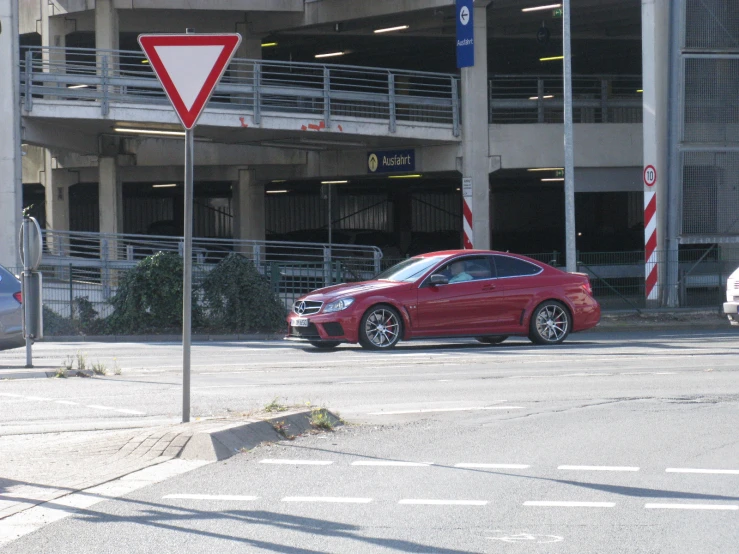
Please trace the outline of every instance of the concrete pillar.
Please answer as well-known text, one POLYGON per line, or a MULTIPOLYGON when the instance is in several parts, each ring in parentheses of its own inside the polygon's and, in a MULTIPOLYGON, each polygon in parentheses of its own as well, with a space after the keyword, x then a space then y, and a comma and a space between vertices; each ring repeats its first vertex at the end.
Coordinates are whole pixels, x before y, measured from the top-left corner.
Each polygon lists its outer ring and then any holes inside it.
POLYGON ((54 65, 54 73, 58 73, 62 72, 66 59, 66 53, 62 50, 55 50, 58 48, 65 48, 66 44, 66 22, 63 15, 54 17, 54 5, 50 2, 45 1, 41 3, 41 38, 43 47, 50 47, 50 50, 43 49, 42 54, 45 70, 48 70, 48 64, 54 65))
POLYGON ((123 217, 122 186, 119 179, 118 170, 115 157, 99 157, 99 209, 100 233, 109 234, 123 233, 123 217))
MULTIPOLYGON (((95 41, 97 50, 119 50, 119 20, 118 13, 114 6, 114 0, 96 0, 95 5, 95 41)), ((117 71, 118 65, 118 58, 107 53, 103 53, 98 56, 98 73, 102 73, 102 64, 107 60, 109 74, 117 71)))
POLYGON ((462 139, 462 172, 464 178, 472 178, 472 201, 473 247, 477 249, 489 249, 491 239, 490 230, 489 155, 488 90, 487 38, 487 24, 486 7, 488 2, 474 2, 474 32, 475 66, 461 69, 462 139))
POLYGON ((233 195, 234 219, 234 239, 241 240, 254 240, 261 241, 265 240, 265 182, 256 180, 255 171, 250 169, 239 170, 239 181, 234 184, 233 195))
MULTIPOLYGON (((243 38, 234 56, 234 60, 231 64, 231 71, 234 81, 249 85, 254 84, 254 74, 255 64, 242 61, 243 60, 260 60, 262 57, 261 37, 253 34, 250 29, 248 23, 237 23, 236 28, 243 38)), ((244 95, 232 95, 232 103, 236 103, 250 105, 254 97, 252 93, 244 95)))
POLYGON ((63 179, 60 170, 54 170, 55 160, 48 149, 44 151, 44 173, 43 184, 45 189, 46 223, 47 229, 55 231, 69 231, 69 189, 70 183, 68 179, 63 179))
MULTIPOLYGON (((668 283, 676 287, 677 279, 669 279, 666 254, 668 249, 666 227, 668 209, 678 209, 677 205, 669 206, 668 177, 669 173, 668 156, 668 124, 670 105, 669 74, 670 68, 670 5, 673 0, 642 0, 643 110, 643 164, 644 168, 650 165, 656 169, 657 179, 655 185, 651 187, 644 185, 644 193, 655 192, 657 201, 656 224, 658 260, 658 278, 657 285, 662 301, 666 303, 669 292, 666 287, 668 283)), ((670 246, 677 252, 677 242, 670 246)))
POLYGON ((18 252, 18 235, 21 222, 22 198, 22 163, 20 137, 21 128, 19 94, 19 49, 18 2, 0 2, 0 75, 4 76, 0 81, 0 113, 4 114, 4 123, 0 128, 0 264, 9 267, 18 267, 20 263, 18 252))

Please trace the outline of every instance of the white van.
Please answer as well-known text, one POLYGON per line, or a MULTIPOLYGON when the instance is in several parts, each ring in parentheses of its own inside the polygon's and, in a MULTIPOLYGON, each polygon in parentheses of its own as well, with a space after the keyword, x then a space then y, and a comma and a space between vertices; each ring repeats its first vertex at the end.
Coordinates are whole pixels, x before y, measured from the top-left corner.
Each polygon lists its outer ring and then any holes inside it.
POLYGON ((727 281, 726 302, 723 304, 724 312, 727 316, 731 325, 735 326, 739 326, 739 315, 738 311, 739 301, 739 268, 737 268, 730 276, 727 281))

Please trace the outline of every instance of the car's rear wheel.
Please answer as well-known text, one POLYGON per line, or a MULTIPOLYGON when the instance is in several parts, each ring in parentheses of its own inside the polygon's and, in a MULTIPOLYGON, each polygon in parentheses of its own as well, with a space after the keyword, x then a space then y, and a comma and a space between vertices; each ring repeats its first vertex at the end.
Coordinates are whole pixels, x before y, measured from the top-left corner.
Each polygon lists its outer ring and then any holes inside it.
POLYGON ((359 342, 365 348, 375 350, 384 350, 393 348, 399 342, 402 332, 402 322, 399 313, 393 307, 386 305, 376 305, 367 310, 361 319, 359 331, 359 342))
POLYGON ((336 341, 310 341, 310 345, 320 350, 329 350, 334 349, 339 346, 340 342, 336 341))
POLYGON ((499 344, 505 341, 509 337, 505 335, 495 335, 493 336, 485 336, 477 337, 476 340, 481 343, 486 344, 492 345, 499 344))
POLYGON ((534 344, 550 345, 559 344, 563 342, 568 335, 571 329, 571 317, 568 310, 562 303, 552 300, 541 303, 534 311, 530 323, 529 338, 534 344))

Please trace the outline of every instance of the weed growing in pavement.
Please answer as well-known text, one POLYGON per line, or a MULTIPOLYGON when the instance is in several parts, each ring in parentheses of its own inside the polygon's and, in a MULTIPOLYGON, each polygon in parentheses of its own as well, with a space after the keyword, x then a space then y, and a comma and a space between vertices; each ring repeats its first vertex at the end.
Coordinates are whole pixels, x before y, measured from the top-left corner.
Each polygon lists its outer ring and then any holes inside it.
POLYGON ((264 407, 264 411, 269 413, 276 412, 283 412, 289 410, 288 406, 279 403, 279 398, 275 397, 271 402, 264 407))
POLYGON ((73 369, 74 359, 71 355, 68 355, 63 363, 63 364, 62 368, 66 370, 67 372, 72 370, 73 369))
POLYGON ((57 369, 54 376, 56 378, 67 378, 68 376, 68 367, 64 366, 57 369))
POLYGON ((92 366, 93 373, 96 375, 107 375, 107 369, 104 363, 97 361, 92 366))
POLYGON ((80 370, 86 370, 87 368, 87 355, 78 351, 76 355, 77 361, 77 369, 80 370))
POLYGON ((119 365, 116 358, 113 359, 114 364, 113 365, 113 369, 114 375, 121 375, 122 373, 122 369, 119 365))
POLYGON ((284 437, 284 438, 292 440, 294 437, 287 434, 287 429, 288 425, 286 421, 275 421, 270 423, 277 433, 284 437))
POLYGON ((321 408, 316 408, 311 411, 310 424, 314 427, 320 429, 329 430, 333 430, 334 424, 329 414, 325 409, 321 408))

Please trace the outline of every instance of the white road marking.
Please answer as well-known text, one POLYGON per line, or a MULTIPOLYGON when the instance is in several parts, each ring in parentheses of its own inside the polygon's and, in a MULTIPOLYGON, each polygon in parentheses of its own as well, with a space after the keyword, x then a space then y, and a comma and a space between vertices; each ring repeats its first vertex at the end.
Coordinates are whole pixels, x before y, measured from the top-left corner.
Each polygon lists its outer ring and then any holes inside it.
POLYGON ((518 464, 507 464, 485 463, 459 463, 454 466, 458 468, 481 469, 525 469, 530 468, 530 465, 518 464))
POLYGON ((176 459, 146 468, 110 482, 52 500, 10 516, 0 521, 0 547, 49 524, 74 514, 76 510, 88 508, 98 503, 125 495, 142 488, 165 480, 211 463, 203 461, 189 461, 176 459))
POLYGON ((286 497, 282 498, 282 502, 314 502, 321 503, 319 502, 330 503, 370 503, 374 499, 367 498, 337 497, 286 497))
POLYGON ((683 468, 667 468, 666 471, 668 473, 682 473, 705 474, 718 474, 735 475, 739 475, 739 469, 705 469, 683 468))
POLYGON ((385 382, 380 380, 376 380, 374 381, 344 381, 336 382, 336 384, 340 384, 344 385, 349 384, 370 384, 381 383, 385 382))
POLYGON ((615 503, 611 502, 593 502, 571 501, 527 501, 522 505, 527 506, 550 507, 582 507, 605 508, 611 508, 615 506, 615 503))
POLYGON ((333 461, 323 460, 304 460, 282 459, 262 459, 259 463, 267 464, 288 465, 330 465, 334 463, 333 461))
POLYGON ((566 465, 561 465, 556 469, 563 470, 571 470, 594 471, 613 471, 632 472, 636 472, 640 470, 640 467, 620 466, 592 466, 566 465))
POLYGON ((139 411, 130 409, 122 409, 116 408, 115 411, 122 413, 130 414, 135 415, 146 415, 146 413, 144 412, 139 411))
POLYGON ((106 410, 111 411, 116 409, 114 408, 105 406, 95 405, 88 405, 84 407, 95 409, 106 410))
POLYGON ((408 505, 442 505, 465 506, 483 506, 488 504, 488 501, 480 500, 447 500, 425 499, 401 499, 397 504, 408 505))
POLYGON ((28 400, 39 401, 50 401, 52 400, 51 398, 32 396, 25 396, 24 398, 28 400))
POLYGON ((54 402, 59 404, 70 405, 79 405, 79 403, 71 401, 61 400, 55 400, 54 402))
POLYGON ((739 510, 739 505, 697 504, 670 504, 649 503, 645 504, 645 509, 672 509, 695 510, 715 510, 734 511, 739 510))
POLYGON ((252 501, 260 498, 257 496, 227 495, 192 494, 171 494, 161 497, 165 499, 201 500, 237 501, 252 501))
POLYGON ((379 460, 377 461, 358 461, 352 462, 351 466, 375 466, 398 467, 429 467, 434 464, 431 462, 416 462, 396 461, 386 460, 388 461, 379 460))
POLYGON ((480 407, 458 408, 448 408, 428 409, 406 410, 382 412, 372 412, 366 415, 398 415, 407 414, 430 413, 448 412, 471 411, 496 410, 523 409, 523 407, 513 406, 497 406, 495 407, 480 407))

